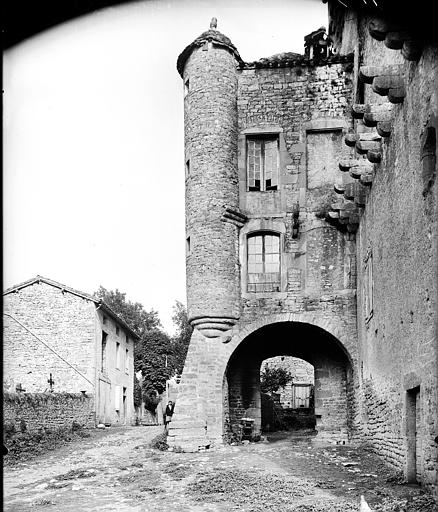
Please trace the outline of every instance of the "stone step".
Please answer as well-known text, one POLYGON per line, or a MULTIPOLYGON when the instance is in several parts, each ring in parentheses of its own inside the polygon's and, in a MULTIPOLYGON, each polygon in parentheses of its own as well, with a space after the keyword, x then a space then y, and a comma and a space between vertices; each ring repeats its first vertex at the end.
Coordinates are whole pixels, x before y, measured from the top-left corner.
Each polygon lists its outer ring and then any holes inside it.
POLYGON ((197 442, 201 445, 202 444, 210 444, 211 441, 205 436, 192 434, 194 435, 186 435, 176 436, 174 437, 168 436, 167 440, 167 444, 172 445, 180 445, 183 443, 189 442, 193 444, 193 443, 197 442))
POLYGON ((173 429, 170 427, 168 431, 168 437, 190 436, 201 436, 205 435, 206 429, 204 428, 195 428, 177 429, 173 429))
POLYGON ((200 429, 205 429, 206 427, 206 422, 202 420, 188 420, 181 419, 177 420, 172 420, 169 425, 169 429, 175 430, 184 429, 191 429, 195 428, 200 429))

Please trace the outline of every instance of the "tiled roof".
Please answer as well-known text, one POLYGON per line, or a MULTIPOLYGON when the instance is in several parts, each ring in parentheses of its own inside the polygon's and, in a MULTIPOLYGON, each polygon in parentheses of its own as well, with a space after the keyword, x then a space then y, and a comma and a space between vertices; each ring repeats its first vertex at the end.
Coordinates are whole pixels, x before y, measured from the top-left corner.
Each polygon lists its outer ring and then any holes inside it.
POLYGON ((353 61, 353 54, 343 55, 334 55, 324 58, 309 59, 307 56, 296 53, 289 52, 285 52, 251 62, 247 62, 241 63, 240 67, 244 69, 259 68, 291 67, 300 66, 316 66, 340 63, 353 61))

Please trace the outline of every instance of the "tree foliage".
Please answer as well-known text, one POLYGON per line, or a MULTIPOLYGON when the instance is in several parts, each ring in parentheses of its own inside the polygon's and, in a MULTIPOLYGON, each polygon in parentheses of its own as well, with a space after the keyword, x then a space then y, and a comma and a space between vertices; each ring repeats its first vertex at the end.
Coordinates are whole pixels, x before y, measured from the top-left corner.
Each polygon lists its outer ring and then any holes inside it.
POLYGON ((157 329, 161 327, 161 323, 158 316, 158 312, 152 309, 149 312, 144 309, 143 305, 138 302, 134 303, 126 299, 126 294, 121 292, 117 289, 114 291, 105 289, 104 287, 100 286, 98 290, 94 295, 99 299, 103 300, 110 308, 130 326, 133 331, 141 337, 147 332, 153 329, 157 329))
POLYGON ((267 365, 261 373, 261 391, 265 393, 270 393, 275 392, 279 389, 286 386, 290 382, 292 381, 292 376, 289 371, 285 369, 280 367, 276 367, 272 368, 267 365))
POLYGON ((141 340, 136 344, 135 361, 135 371, 141 371, 144 380, 142 386, 143 394, 153 394, 157 392, 160 394, 164 392, 166 388, 166 382, 175 372, 172 362, 172 345, 169 336, 161 330, 155 329, 144 334, 141 340))
POLYGON ((172 340, 173 346, 173 353, 174 359, 173 363, 178 374, 182 373, 186 357, 191 336, 194 328, 189 324, 187 308, 181 302, 176 301, 172 311, 174 312, 172 319, 177 328, 176 333, 172 340))
POLYGON ((138 376, 134 375, 134 388, 133 392, 134 404, 135 407, 139 407, 141 405, 142 401, 142 390, 140 382, 137 377, 138 376))
POLYGON ((117 289, 113 291, 100 286, 98 291, 93 295, 102 300, 138 334, 140 338, 135 344, 134 359, 134 366, 135 372, 140 371, 142 376, 141 383, 134 379, 134 399, 137 406, 143 401, 147 409, 154 411, 159 400, 157 396, 166 390, 166 381, 173 376, 182 372, 189 343, 193 328, 189 325, 186 307, 181 303, 176 301, 173 309, 174 313, 172 319, 177 327, 175 335, 171 338, 163 330, 156 310, 146 311, 141 303, 133 303, 126 299, 126 294, 121 292, 117 289))

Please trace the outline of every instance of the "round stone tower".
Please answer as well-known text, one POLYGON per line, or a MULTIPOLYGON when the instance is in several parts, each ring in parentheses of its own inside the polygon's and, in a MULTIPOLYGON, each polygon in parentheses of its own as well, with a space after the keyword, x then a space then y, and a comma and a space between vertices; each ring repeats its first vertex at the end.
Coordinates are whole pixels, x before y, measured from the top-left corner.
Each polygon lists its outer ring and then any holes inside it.
POLYGON ((216 21, 214 17, 208 30, 202 34, 182 52, 178 59, 177 68, 184 81, 186 195, 186 241, 187 297, 189 319, 192 325, 204 335, 211 338, 221 336, 235 324, 239 317, 240 274, 239 269, 238 229, 242 216, 238 210, 239 198, 237 153, 237 66, 241 59, 235 47, 228 38, 216 30, 216 21))

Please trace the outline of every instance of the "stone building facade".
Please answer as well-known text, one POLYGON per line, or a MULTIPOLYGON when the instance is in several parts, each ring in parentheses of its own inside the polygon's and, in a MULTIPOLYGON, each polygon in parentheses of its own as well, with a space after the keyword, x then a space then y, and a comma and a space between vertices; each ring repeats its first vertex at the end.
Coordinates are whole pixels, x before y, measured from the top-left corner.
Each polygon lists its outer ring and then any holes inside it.
POLYGON ((96 423, 105 423, 114 425, 133 424, 135 417, 133 398, 134 366, 134 345, 138 337, 124 321, 120 318, 103 302, 92 296, 43 277, 37 277, 4 291, 3 300, 4 307, 3 314, 4 327, 3 338, 3 387, 5 391, 12 392, 23 390, 28 393, 83 393, 94 398, 93 413, 96 423))
POLYGON ((320 28, 305 38, 305 55, 286 53, 249 63, 243 61, 233 43, 216 29, 216 22, 182 52, 176 65, 184 84, 187 262, 187 292, 189 319, 194 327, 168 442, 191 450, 223 442, 244 417, 254 419, 254 434, 260 433, 261 419, 259 371, 262 360, 279 355, 299 357, 313 365, 315 372, 315 407, 318 435, 337 441, 366 441, 409 479, 431 485, 436 481, 437 431, 437 210, 436 155, 438 51, 433 41, 416 44, 415 33, 385 23, 385 13, 357 11, 329 1, 329 36, 320 28))

